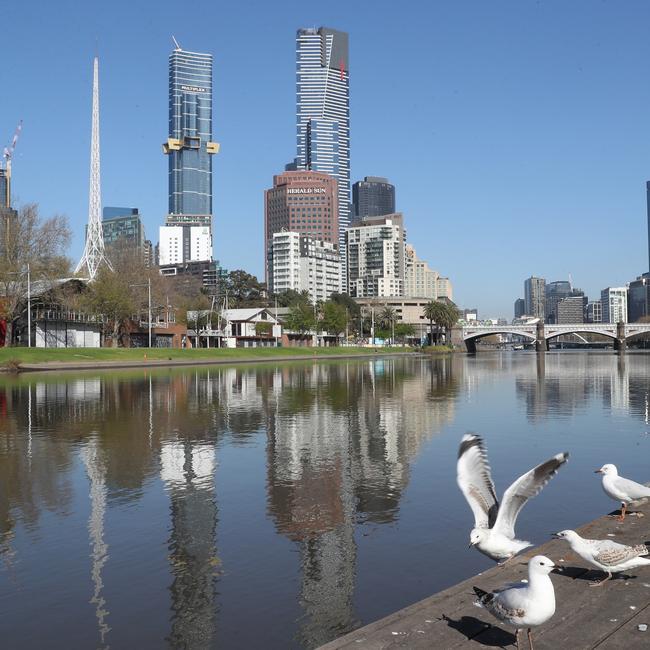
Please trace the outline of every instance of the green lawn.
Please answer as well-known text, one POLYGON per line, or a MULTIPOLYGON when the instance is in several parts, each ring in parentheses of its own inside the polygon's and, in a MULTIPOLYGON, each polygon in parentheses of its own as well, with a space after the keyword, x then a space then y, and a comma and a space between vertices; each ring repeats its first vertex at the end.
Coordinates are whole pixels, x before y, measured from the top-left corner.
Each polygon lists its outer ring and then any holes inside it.
POLYGON ((307 347, 267 348, 176 349, 112 348, 16 348, 0 348, 0 365, 14 365, 27 363, 113 361, 133 361, 148 360, 161 360, 258 359, 262 360, 277 357, 288 357, 333 356, 381 353, 386 354, 412 351, 411 348, 373 348, 351 347, 315 348, 307 347))

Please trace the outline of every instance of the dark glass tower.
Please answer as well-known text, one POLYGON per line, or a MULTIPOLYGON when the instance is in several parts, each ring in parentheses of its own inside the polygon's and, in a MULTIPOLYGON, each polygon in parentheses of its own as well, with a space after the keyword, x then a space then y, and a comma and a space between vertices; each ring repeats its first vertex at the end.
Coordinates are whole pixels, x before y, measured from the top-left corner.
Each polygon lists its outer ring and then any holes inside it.
POLYGON ((395 213, 395 188, 386 178, 366 176, 363 181, 357 181, 353 186, 353 197, 354 213, 356 217, 375 216, 381 216, 395 213))
POLYGON ((212 216, 212 155, 218 152, 218 144, 212 141, 212 55, 185 51, 177 47, 169 56, 169 138, 162 148, 169 157, 169 201, 167 225, 196 225, 211 226, 212 216))

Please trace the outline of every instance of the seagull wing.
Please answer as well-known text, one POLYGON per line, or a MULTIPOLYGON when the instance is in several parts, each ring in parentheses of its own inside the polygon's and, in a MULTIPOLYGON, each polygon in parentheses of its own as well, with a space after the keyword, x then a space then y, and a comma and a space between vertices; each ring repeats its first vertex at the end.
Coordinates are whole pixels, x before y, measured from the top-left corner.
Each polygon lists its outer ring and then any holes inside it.
POLYGON ((640 499, 646 497, 650 497, 650 488, 629 479, 618 476, 613 481, 616 488, 633 500, 640 499))
POLYGON ((519 512, 529 499, 537 495, 568 459, 568 453, 564 452, 555 456, 527 472, 516 480, 504 493, 503 498, 494 527, 499 532, 510 538, 515 538, 514 526, 519 512))
POLYGON ((482 438, 478 434, 469 433, 464 435, 459 448, 457 466, 457 482, 474 514, 476 528, 488 528, 493 526, 496 519, 499 506, 496 496, 486 452, 482 438))

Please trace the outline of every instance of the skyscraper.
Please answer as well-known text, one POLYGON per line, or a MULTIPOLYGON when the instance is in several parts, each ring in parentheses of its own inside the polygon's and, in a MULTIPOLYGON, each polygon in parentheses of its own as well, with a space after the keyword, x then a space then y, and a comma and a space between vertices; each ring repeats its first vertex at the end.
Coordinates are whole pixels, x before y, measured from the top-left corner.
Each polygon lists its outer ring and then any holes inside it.
POLYGON ((338 221, 343 283, 345 288, 345 230, 350 222, 350 154, 348 34, 325 27, 299 29, 296 36, 297 76, 297 167, 301 169, 324 172, 335 178, 338 183, 338 221))
POLYGON ((525 311, 527 315, 544 320, 545 314, 545 279, 533 276, 525 280, 524 286, 525 300, 525 311))
POLYGON ((354 216, 358 217, 371 216, 378 216, 387 214, 391 214, 395 212, 395 187, 387 181, 388 179, 381 177, 366 176, 363 181, 357 181, 353 186, 353 196, 354 216))
POLYGON ((169 156, 169 174, 168 213, 165 226, 161 228, 161 240, 170 238, 164 228, 180 228, 182 242, 180 248, 181 262, 210 260, 212 255, 212 155, 218 152, 220 146, 212 140, 212 55, 185 51, 178 45, 169 58, 169 137, 163 145, 163 152, 169 156), (199 233, 201 242, 194 241, 199 233))
POLYGON ((650 181, 647 181, 646 185, 647 203, 647 213, 648 229, 647 227, 648 233, 648 247, 649 269, 650 273, 650 181))

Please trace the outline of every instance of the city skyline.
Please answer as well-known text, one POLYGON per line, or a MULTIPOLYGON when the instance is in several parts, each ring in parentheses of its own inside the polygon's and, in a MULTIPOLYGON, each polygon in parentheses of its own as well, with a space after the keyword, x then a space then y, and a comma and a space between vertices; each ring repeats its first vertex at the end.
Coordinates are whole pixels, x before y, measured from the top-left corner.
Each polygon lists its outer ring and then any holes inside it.
MULTIPOLYGON (((623 9, 592 8, 589 30, 580 22, 585 8, 514 7, 493 14, 477 4, 472 9, 422 8, 425 17, 439 19, 431 29, 435 45, 413 41, 418 29, 409 13, 383 6, 381 20, 338 5, 316 13, 290 2, 280 12, 259 8, 264 27, 252 27, 235 12, 225 13, 217 35, 206 25, 177 37, 187 50, 211 52, 215 58, 215 131, 224 145, 215 174, 215 256, 228 268, 243 268, 263 277, 262 191, 292 155, 292 95, 295 55, 291 44, 300 25, 328 25, 349 33, 354 72, 352 107, 354 129, 352 181, 374 174, 389 177, 399 190, 399 209, 408 221, 410 237, 422 257, 452 277, 460 306, 476 305, 483 316, 509 316, 523 277, 537 274, 552 281, 572 275, 588 296, 596 296, 604 286, 620 286, 648 270, 644 184, 650 175, 649 130, 642 117, 650 86, 639 82, 648 47, 639 25, 649 10, 638 2, 623 9), (473 277, 491 267, 490 293, 476 288, 473 277), (610 248, 613 227, 629 231, 625 246, 610 248), (234 46, 248 29, 257 41, 248 53, 234 46), (387 58, 378 38, 396 35, 398 46, 387 58), (378 84, 390 77, 392 93, 376 95, 378 84), (463 38, 472 38, 472 52, 462 54, 463 38), (271 65, 259 73, 260 51, 271 65), (552 37, 558 45, 551 53, 544 44, 552 37), (486 54, 468 66, 478 50, 486 54), (532 226, 541 220, 547 227, 537 230, 532 226), (253 247, 250 233, 259 234, 253 247)), ((0 143, 6 144, 20 118, 25 124, 14 159, 14 204, 39 202, 43 214, 68 213, 75 233, 69 257, 77 260, 83 247, 84 189, 87 185, 88 131, 71 125, 87 123, 89 75, 82 64, 91 56, 96 31, 103 64, 102 123, 102 179, 105 205, 138 205, 149 234, 155 232, 166 214, 165 170, 159 147, 167 86, 165 63, 170 47, 170 32, 181 13, 163 2, 156 17, 124 3, 121 10, 130 20, 106 20, 105 9, 80 11, 78 22, 85 28, 61 45, 36 41, 19 64, 2 70, 10 96, 0 109, 0 143), (65 133, 66 149, 48 145, 60 131, 65 133), (63 84, 63 69, 70 73, 75 82, 63 84), (48 75, 42 75, 43 58, 52 66, 48 75), (48 96, 48 102, 36 102, 36 93, 48 96), (51 103, 66 110, 50 111, 51 103)), ((64 5, 60 10, 10 7, 6 12, 17 28, 8 37, 8 49, 19 47, 27 22, 54 25, 70 20, 72 9, 64 5)))

